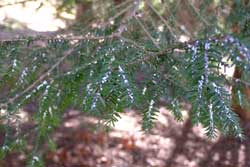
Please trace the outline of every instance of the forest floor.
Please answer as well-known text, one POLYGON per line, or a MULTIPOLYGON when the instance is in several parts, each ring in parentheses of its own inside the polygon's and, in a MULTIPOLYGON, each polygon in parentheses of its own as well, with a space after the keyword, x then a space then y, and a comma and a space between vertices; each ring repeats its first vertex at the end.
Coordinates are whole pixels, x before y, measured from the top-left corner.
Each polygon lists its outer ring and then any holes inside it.
MULTIPOLYGON (((161 107, 155 126, 150 133, 145 133, 141 131, 140 116, 136 111, 129 110, 122 114, 122 118, 116 123, 115 127, 108 132, 100 128, 97 128, 98 120, 83 113, 78 111, 72 110, 65 112, 63 122, 53 135, 52 137, 56 144, 56 149, 52 151, 49 150, 46 144, 41 148, 44 153, 44 158, 46 163, 45 167, 250 167, 250 139, 249 141, 250 124, 245 125, 247 137, 246 141, 240 141, 234 138, 221 136, 214 140, 209 140, 204 134, 204 130, 199 126, 192 126, 188 118, 181 123, 174 120, 169 111, 161 107)), ((28 152, 32 150, 32 146, 28 147, 26 152, 9 154, 0 164, 1 167, 25 167, 25 161, 28 152)), ((29 125, 28 122, 21 127, 28 129, 29 125)))

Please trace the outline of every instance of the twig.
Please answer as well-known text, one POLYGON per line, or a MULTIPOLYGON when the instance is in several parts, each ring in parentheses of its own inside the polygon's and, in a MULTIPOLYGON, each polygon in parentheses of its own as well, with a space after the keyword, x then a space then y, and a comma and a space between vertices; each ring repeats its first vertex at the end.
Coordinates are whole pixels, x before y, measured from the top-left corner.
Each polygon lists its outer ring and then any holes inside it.
POLYGON ((8 6, 11 6, 20 4, 24 4, 28 2, 34 1, 38 1, 36 0, 25 0, 21 1, 18 1, 13 3, 1 4, 0 3, 0 8, 8 6))
POLYGON ((131 39, 121 36, 120 35, 120 39, 135 46, 136 47, 143 50, 146 50, 145 47, 139 44, 135 41, 134 41, 131 39))
POLYGON ((129 63, 127 63, 127 67, 128 66, 140 63, 144 61, 147 61, 158 56, 161 56, 166 54, 169 53, 173 52, 175 49, 180 48, 184 48, 187 46, 182 43, 179 44, 177 44, 170 47, 164 50, 157 52, 147 52, 146 50, 147 54, 145 57, 144 57, 140 59, 138 59, 135 61, 133 61, 129 63))
POLYGON ((210 24, 206 21, 208 20, 205 20, 203 16, 198 12, 196 8, 190 1, 191 0, 188 0, 188 3, 189 5, 195 13, 201 20, 202 21, 207 25, 205 26, 209 26, 210 24))
POLYGON ((127 6, 125 9, 124 9, 119 12, 114 16, 108 19, 111 21, 114 20, 120 16, 125 13, 131 8, 134 6, 132 5, 127 6))
MULTIPOLYGON (((174 18, 173 20, 175 23, 175 25, 179 27, 179 29, 190 37, 192 37, 192 35, 186 28, 182 27, 182 25, 178 22, 179 21, 173 17, 176 17, 172 14, 174 13, 170 11, 172 10, 169 8, 169 5, 170 7, 169 2, 165 2, 167 3, 166 8, 166 9, 170 16, 168 16, 174 18)), ((175 7, 176 8, 178 8, 179 4, 180 6, 180 1, 182 0, 177 0, 175 7)), ((171 9, 173 10, 177 10, 175 9, 171 9)))
POLYGON ((172 29, 168 23, 165 18, 162 17, 159 13, 152 5, 148 0, 146 0, 146 2, 148 5, 157 15, 164 23, 167 27, 172 36, 176 39, 176 36, 172 29))
POLYGON ((57 66, 61 64, 62 61, 63 63, 64 59, 66 59, 73 51, 73 49, 71 49, 67 51, 64 55, 64 56, 59 59, 48 71, 43 74, 35 81, 23 91, 19 94, 18 94, 12 98, 9 99, 7 103, 7 104, 12 103, 17 99, 24 95, 25 94, 29 91, 33 89, 36 85, 45 79, 57 66))
POLYGON ((90 35, 80 36, 72 36, 64 37, 48 36, 40 36, 32 38, 33 37, 29 38, 22 38, 8 39, 0 40, 0 43, 17 42, 26 42, 30 40, 33 41, 41 41, 58 40, 67 40, 71 41, 78 40, 76 41, 81 40, 92 40, 109 39, 114 38, 118 36, 118 32, 116 32, 110 35, 104 36, 106 35, 102 36, 94 36, 90 35))
POLYGON ((157 48, 160 49, 159 45, 158 44, 151 35, 148 31, 144 26, 141 21, 136 17, 138 16, 134 16, 134 17, 141 27, 146 34, 157 48))
POLYGON ((124 32, 126 28, 126 23, 127 21, 135 16, 138 9, 139 9, 139 5, 141 1, 142 0, 136 0, 134 3, 134 9, 130 12, 127 13, 124 20, 122 22, 121 20, 121 25, 119 26, 118 31, 119 35, 122 35, 123 31, 124 32))
POLYGON ((126 0, 128 1, 124 1, 115 6, 116 9, 119 8, 124 5, 132 1, 133 0, 126 0))
POLYGON ((227 78, 224 77, 224 78, 229 85, 233 85, 237 83, 241 83, 243 85, 250 88, 250 83, 244 80, 237 78, 235 78, 227 76, 227 78))
MULTIPOLYGON (((47 36, 40 36, 28 39, 26 38, 7 39, 0 40, 0 43, 15 42, 26 42, 29 40, 36 41, 40 41, 57 40, 71 40, 69 41, 78 40, 93 40, 110 39, 119 37, 124 31, 125 31, 126 27, 125 23, 130 19, 135 16, 137 9, 138 11, 140 0, 138 0, 134 2, 134 9, 131 11, 129 10, 133 5, 130 6, 123 11, 121 12, 123 13, 127 11, 127 15, 124 20, 120 25, 117 32, 112 33, 111 35, 105 36, 95 36, 87 34, 84 36, 71 36, 65 37, 47 36)), ((116 15, 115 17, 117 17, 116 15)), ((108 24, 110 24, 109 22, 108 24)))

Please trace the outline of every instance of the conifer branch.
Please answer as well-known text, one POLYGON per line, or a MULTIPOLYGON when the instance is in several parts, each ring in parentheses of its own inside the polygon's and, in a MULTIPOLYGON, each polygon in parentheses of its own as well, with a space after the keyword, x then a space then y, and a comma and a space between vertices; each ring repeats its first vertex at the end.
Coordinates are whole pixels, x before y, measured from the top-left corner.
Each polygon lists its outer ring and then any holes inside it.
POLYGON ((40 76, 37 80, 36 80, 29 86, 20 93, 15 96, 14 97, 9 99, 7 103, 7 104, 11 104, 16 100, 21 97, 25 94, 31 90, 41 82, 48 76, 50 75, 52 71, 58 67, 68 56, 70 56, 73 50, 72 49, 65 52, 67 53, 64 53, 64 56, 59 59, 51 68, 41 75, 40 76))

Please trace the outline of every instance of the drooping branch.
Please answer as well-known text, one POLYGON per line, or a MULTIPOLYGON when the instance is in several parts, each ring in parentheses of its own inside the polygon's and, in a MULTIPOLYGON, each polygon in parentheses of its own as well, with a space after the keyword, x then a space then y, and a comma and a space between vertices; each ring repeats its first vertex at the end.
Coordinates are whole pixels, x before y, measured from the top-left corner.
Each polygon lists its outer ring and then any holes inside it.
POLYGON ((17 1, 13 3, 1 4, 0 3, 0 8, 7 7, 7 6, 11 6, 15 5, 22 4, 22 5, 29 2, 35 2, 38 0, 23 0, 21 1, 17 1))

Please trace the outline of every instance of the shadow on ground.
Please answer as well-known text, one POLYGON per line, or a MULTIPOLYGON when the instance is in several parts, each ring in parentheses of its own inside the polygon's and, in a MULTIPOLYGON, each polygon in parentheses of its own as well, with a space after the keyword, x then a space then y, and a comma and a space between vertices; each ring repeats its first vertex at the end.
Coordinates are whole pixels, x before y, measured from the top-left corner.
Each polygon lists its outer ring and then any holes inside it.
MULTIPOLYGON (((98 120, 87 116, 80 112, 72 110, 68 111, 64 117, 64 121, 60 128, 54 133, 53 138, 56 142, 56 150, 49 152, 46 146, 43 147, 45 153, 46 167, 140 167, 144 166, 165 167, 250 167, 250 149, 248 146, 250 143, 249 137, 244 141, 240 141, 236 139, 228 137, 220 137, 215 141, 208 140, 204 135, 203 127, 192 127, 191 123, 189 119, 182 123, 179 123, 174 120, 167 110, 161 108, 159 116, 159 121, 156 122, 156 126, 150 133, 146 134, 140 131, 140 116, 134 111, 128 111, 122 115, 122 118, 110 132, 106 132, 95 126, 98 120)), ((20 167, 25 166, 24 160, 28 157, 23 153, 14 153, 7 156, 1 165, 11 167, 20 167)), ((250 128, 250 124, 245 124, 246 134, 249 134, 250 128)))

